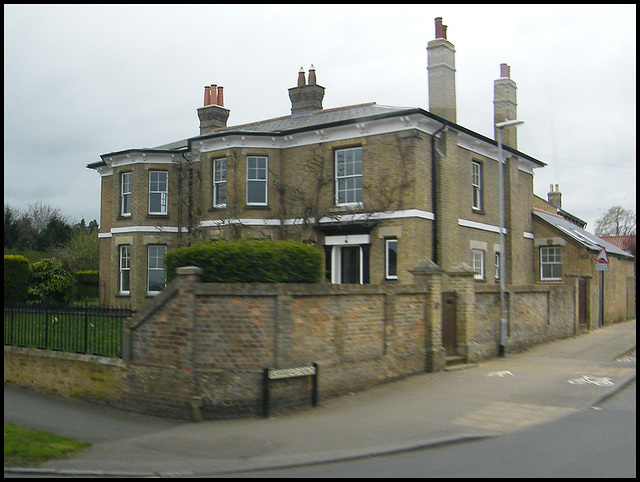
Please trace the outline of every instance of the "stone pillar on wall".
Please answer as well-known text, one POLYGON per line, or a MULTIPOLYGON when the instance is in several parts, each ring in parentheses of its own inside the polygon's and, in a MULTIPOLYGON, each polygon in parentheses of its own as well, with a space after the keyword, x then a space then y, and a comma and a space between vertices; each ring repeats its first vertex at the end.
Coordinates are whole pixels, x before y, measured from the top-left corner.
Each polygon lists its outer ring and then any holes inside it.
POLYGON ((199 384, 198 373, 196 369, 197 363, 199 331, 195 298, 195 286, 200 280, 203 269, 193 266, 181 267, 176 269, 176 277, 179 281, 179 288, 182 299, 186 301, 186 305, 183 310, 188 314, 188 324, 191 337, 190 344, 191 351, 188 363, 192 378, 191 396, 188 401, 190 403, 192 420, 197 422, 202 421, 201 407, 203 406, 203 401, 199 384))
POLYGON ((456 350, 458 354, 464 356, 467 363, 477 361, 478 357, 477 350, 474 350, 474 321, 476 318, 474 278, 475 272, 472 267, 465 263, 460 263, 447 272, 448 278, 447 283, 448 285, 447 290, 456 292, 456 350))
POLYGON ((427 291, 425 298, 425 310, 424 308, 425 331, 426 371, 432 372, 441 370, 446 365, 445 357, 446 353, 442 343, 442 309, 441 305, 442 291, 442 272, 439 266, 430 260, 428 260, 419 264, 409 271, 414 277, 414 283, 417 285, 427 286, 427 291))

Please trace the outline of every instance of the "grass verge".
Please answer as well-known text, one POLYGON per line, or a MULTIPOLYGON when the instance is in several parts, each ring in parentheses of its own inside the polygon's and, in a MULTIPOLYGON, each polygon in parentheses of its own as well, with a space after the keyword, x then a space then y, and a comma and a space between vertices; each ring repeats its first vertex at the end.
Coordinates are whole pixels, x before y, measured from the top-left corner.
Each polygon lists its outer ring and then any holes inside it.
POLYGON ((4 423, 4 467, 33 467, 51 459, 61 458, 90 446, 91 442, 83 442, 74 439, 36 430, 26 429, 11 423, 4 423))

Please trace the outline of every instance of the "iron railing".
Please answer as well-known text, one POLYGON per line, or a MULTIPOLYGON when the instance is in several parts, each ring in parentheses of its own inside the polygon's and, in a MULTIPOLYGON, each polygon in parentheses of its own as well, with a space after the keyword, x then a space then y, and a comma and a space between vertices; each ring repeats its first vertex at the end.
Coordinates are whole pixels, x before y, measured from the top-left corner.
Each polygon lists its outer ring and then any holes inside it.
POLYGON ((118 358, 122 357, 122 340, 124 320, 134 313, 130 308, 112 308, 88 306, 65 306, 13 304, 4 306, 4 344, 8 345, 53 350, 118 358))

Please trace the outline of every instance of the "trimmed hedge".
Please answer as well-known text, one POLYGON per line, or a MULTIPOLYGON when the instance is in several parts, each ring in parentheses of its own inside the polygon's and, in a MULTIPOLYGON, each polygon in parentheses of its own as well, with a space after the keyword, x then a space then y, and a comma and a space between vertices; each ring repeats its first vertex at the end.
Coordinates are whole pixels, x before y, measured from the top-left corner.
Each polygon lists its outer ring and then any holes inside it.
POLYGON ((27 289, 29 282, 29 261, 24 256, 16 255, 4 255, 4 298, 5 302, 24 301, 27 296, 27 289))
POLYGON ((246 241, 208 241, 188 247, 169 250, 164 257, 167 274, 167 282, 173 280, 177 267, 196 266, 203 270, 201 278, 203 282, 236 283, 316 283, 320 281, 322 273, 322 252, 316 247, 296 241, 278 241, 266 240, 246 241))

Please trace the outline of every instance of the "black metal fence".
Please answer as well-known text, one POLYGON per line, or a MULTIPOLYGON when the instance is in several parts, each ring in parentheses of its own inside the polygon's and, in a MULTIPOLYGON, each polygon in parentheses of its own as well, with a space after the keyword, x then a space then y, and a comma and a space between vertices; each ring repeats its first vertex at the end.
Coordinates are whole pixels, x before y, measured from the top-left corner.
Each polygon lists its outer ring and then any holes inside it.
POLYGON ((87 306, 62 306, 14 304, 4 306, 4 344, 8 345, 53 350, 118 358, 122 356, 122 337, 124 320, 134 312, 127 308, 111 308, 87 306))

